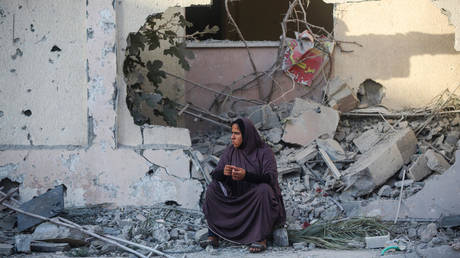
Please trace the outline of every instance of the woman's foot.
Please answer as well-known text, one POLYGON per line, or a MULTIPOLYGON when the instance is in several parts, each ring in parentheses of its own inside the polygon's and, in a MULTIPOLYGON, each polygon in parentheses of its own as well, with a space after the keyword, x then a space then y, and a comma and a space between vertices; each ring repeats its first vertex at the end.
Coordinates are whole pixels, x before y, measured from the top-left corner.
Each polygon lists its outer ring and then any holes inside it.
POLYGON ((263 240, 263 241, 252 243, 249 247, 250 254, 251 253, 257 253, 265 251, 267 247, 267 244, 266 240, 263 240))
POLYGON ((215 248, 218 248, 219 244, 219 240, 218 237, 214 236, 208 236, 208 239, 200 242, 200 246, 203 248, 205 248, 209 245, 210 245, 215 248))

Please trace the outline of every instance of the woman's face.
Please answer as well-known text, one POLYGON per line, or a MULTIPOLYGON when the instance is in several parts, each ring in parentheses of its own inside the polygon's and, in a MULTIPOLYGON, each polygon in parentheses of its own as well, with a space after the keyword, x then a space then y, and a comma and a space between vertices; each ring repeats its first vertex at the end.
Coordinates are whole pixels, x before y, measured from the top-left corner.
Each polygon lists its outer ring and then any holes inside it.
POLYGON ((239 124, 233 124, 232 127, 232 133, 231 140, 234 147, 237 148, 243 143, 242 134, 238 125, 239 124))

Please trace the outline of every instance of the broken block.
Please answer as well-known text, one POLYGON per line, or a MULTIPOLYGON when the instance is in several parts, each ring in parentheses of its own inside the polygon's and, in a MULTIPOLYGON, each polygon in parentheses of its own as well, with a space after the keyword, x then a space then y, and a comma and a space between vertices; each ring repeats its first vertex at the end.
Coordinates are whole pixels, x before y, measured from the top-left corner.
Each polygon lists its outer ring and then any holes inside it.
POLYGON ((328 89, 327 93, 329 106, 333 108, 342 112, 346 112, 350 111, 354 109, 359 105, 359 101, 355 93, 345 82, 338 78, 334 78, 333 80, 329 81, 328 89))
POLYGON ((429 150, 424 154, 427 160, 427 166, 432 170, 439 173, 443 173, 445 171, 450 168, 450 164, 439 154, 433 151, 433 150, 429 150))
POLYGON ((347 158, 345 151, 343 149, 338 142, 330 138, 324 140, 322 139, 318 139, 316 140, 318 147, 322 149, 328 154, 332 161, 343 160, 347 158))
POLYGON ((300 166, 289 166, 285 167, 278 167, 278 176, 281 177, 288 174, 300 174, 302 170, 300 166))
POLYGON ((377 144, 381 137, 381 136, 375 129, 371 129, 366 131, 358 137, 354 139, 353 138, 353 142, 358 148, 358 149, 361 153, 365 153, 366 152, 370 149, 377 144))
POLYGON ((31 251, 31 246, 30 248, 32 238, 30 234, 20 234, 15 236, 15 247, 17 252, 20 253, 30 253, 31 251))
POLYGON ((408 172, 408 177, 413 180, 415 181, 419 181, 421 180, 432 173, 432 171, 427 165, 427 160, 425 155, 420 155, 414 163, 409 167, 408 172))
POLYGON ((38 226, 35 230, 32 235, 32 240, 42 240, 48 242, 52 242, 67 243, 74 247, 77 246, 82 246, 88 243, 84 240, 86 239, 86 235, 81 232, 77 230, 61 226, 56 225, 49 222, 44 222, 38 226))
POLYGON ((302 165, 307 161, 312 159, 316 156, 318 152, 316 148, 316 145, 310 145, 295 154, 295 159, 297 163, 297 164, 302 165))
POLYGON ((375 187, 384 183, 392 176, 406 163, 410 161, 410 157, 416 150, 416 145, 417 141, 414 133, 411 128, 406 128, 393 133, 383 140, 372 149, 364 154, 344 172, 344 181, 347 186, 345 189, 357 197, 372 192, 375 187))
POLYGON ((283 141, 289 143, 305 146, 309 145, 313 141, 322 135, 328 135, 330 139, 334 136, 339 120, 339 116, 338 111, 314 102, 307 100, 296 98, 291 114, 287 119, 284 130, 283 141))
MULTIPOLYGON (((20 207, 22 210, 49 218, 57 215, 64 210, 64 197, 65 185, 59 185, 43 194, 28 201, 22 204, 20 207)), ((19 213, 17 215, 18 231, 20 232, 25 230, 42 222, 42 220, 19 213)))
POLYGON ((385 247, 385 243, 388 241, 390 241, 390 234, 386 234, 388 235, 383 236, 365 237, 366 247, 366 248, 370 249, 375 248, 381 248, 385 247))

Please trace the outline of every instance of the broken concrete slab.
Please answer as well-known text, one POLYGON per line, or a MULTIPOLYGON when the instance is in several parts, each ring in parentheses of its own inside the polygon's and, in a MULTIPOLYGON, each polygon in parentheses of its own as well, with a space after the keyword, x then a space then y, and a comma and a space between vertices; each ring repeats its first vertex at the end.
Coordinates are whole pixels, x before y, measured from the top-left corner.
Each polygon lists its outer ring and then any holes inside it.
POLYGON ((280 177, 291 174, 300 174, 302 170, 300 166, 295 165, 291 165, 291 166, 282 167, 278 167, 278 177, 280 177))
MULTIPOLYGON (((49 218, 57 215, 64 210, 64 199, 65 185, 59 185, 43 194, 28 201, 22 204, 20 207, 22 210, 49 218)), ((17 214, 18 230, 19 232, 23 231, 42 222, 42 220, 19 213, 17 214)))
MULTIPOLYGON (((424 181, 425 185, 423 189, 403 201, 400 208, 399 218, 437 219, 442 216, 452 216, 457 215, 460 210, 460 191, 458 191, 460 183, 460 151, 456 151, 456 162, 451 168, 440 175, 434 176, 424 181)), ((394 220, 398 204, 397 200, 376 200, 360 207, 359 203, 354 205, 354 209, 350 210, 355 216, 378 216, 385 220, 394 220)))
POLYGON ((152 163, 165 168, 168 175, 180 178, 186 179, 190 178, 190 158, 185 154, 183 150, 145 150, 143 154, 146 159, 152 163))
POLYGON ((307 100, 296 98, 291 114, 287 119, 284 130, 284 134, 282 139, 284 142, 306 146, 322 135, 327 135, 330 139, 334 136, 339 120, 339 116, 338 111, 314 102, 307 100))
POLYGON ((307 161, 312 159, 315 158, 318 152, 316 145, 312 144, 302 149, 295 154, 295 159, 297 163, 297 164, 302 165, 307 161))
POLYGON ((359 104, 359 100, 354 92, 345 82, 340 79, 336 77, 333 80, 329 81, 327 94, 328 98, 328 105, 333 108, 342 112, 347 112, 352 110, 356 108, 359 104))
POLYGON ((53 243, 38 241, 33 241, 31 244, 31 251, 36 252, 60 252, 70 250, 71 247, 70 247, 69 243, 53 243))
POLYGON ((21 253, 29 253, 31 252, 31 248, 30 246, 32 238, 33 237, 29 234, 20 234, 15 236, 15 244, 16 252, 21 253))
POLYGON ((442 173, 447 170, 450 166, 450 165, 441 155, 437 153, 432 150, 428 150, 425 154, 425 156, 427 160, 427 166, 432 170, 439 173, 442 173))
POLYGON ((346 190, 350 192, 352 195, 359 196, 372 192, 375 187, 383 184, 386 180, 392 176, 406 163, 410 161, 410 157, 416 150, 416 145, 417 141, 414 132, 409 127, 395 132, 391 133, 371 150, 362 155, 358 160, 342 173, 346 186, 346 190))
POLYGON ((87 236, 81 232, 77 230, 66 227, 53 224, 49 222, 46 222, 39 225, 34 231, 32 235, 32 240, 42 240, 48 242, 67 243, 73 246, 82 246, 87 244, 86 240, 87 236))
POLYGON ((9 244, 0 243, 0 255, 5 255, 7 256, 13 254, 13 250, 14 246, 9 244))
POLYGON ((276 113, 272 109, 269 105, 264 105, 262 106, 253 106, 249 107, 247 111, 245 113, 248 119, 252 121, 254 125, 260 125, 260 129, 263 130, 268 130, 274 128, 280 128, 281 124, 279 119, 276 113))
POLYGON ((353 142, 358 148, 358 149, 361 153, 365 153, 378 143, 381 138, 381 134, 376 131, 378 130, 374 129, 370 129, 354 139, 353 138, 353 142))
POLYGON ((419 155, 415 162, 412 163, 408 170, 408 177, 413 180, 415 181, 419 181, 423 179, 427 176, 431 174, 433 172, 427 165, 427 161, 426 157, 424 154, 420 155, 419 155))
POLYGON ((328 154, 332 161, 343 160, 347 158, 347 156, 345 152, 339 143, 333 139, 329 138, 327 139, 318 139, 316 140, 318 147, 322 149, 328 154))
POLYGON ((266 134, 266 138, 268 141, 273 143, 276 144, 280 142, 282 137, 283 131, 280 127, 276 127, 269 130, 266 134))

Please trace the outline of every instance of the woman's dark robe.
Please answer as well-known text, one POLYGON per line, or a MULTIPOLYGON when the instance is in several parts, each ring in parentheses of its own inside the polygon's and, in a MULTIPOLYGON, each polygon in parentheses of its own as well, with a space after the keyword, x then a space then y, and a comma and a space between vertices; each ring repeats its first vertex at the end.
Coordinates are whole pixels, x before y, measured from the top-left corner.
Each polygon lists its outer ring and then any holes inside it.
POLYGON ((240 128, 243 135, 243 144, 239 148, 229 145, 223 153, 217 166, 211 174, 213 180, 209 185, 206 192, 206 198, 203 206, 203 210, 210 230, 219 236, 232 241, 243 244, 248 244, 266 239, 276 225, 285 223, 286 214, 278 182, 277 167, 273 152, 268 145, 262 141, 251 121, 243 118, 244 128, 240 128), (225 176, 223 172, 225 165, 232 165, 246 169, 246 175, 243 180, 237 181, 232 180, 231 176, 225 176))

